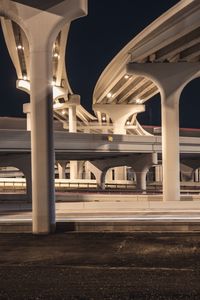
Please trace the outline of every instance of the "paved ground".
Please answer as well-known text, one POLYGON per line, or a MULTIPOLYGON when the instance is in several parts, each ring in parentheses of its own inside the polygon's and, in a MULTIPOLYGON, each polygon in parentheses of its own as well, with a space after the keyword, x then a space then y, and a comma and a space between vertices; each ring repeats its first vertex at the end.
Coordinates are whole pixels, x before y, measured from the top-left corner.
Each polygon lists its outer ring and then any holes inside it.
MULTIPOLYGON (((56 210, 56 217, 57 221, 112 221, 110 220, 117 221, 163 221, 184 221, 191 222, 195 221, 200 222, 200 210, 170 210, 166 211, 160 210, 150 210, 134 211, 113 210, 104 211, 76 210, 70 210, 65 209, 61 210, 56 210)), ((0 210, 0 222, 9 221, 17 222, 18 221, 32 221, 32 213, 29 209, 24 211, 23 208, 20 210, 0 210)))
POLYGON ((92 299, 134 299, 138 300, 145 299, 193 299, 200 300, 200 234, 196 233, 120 233, 59 233, 54 235, 44 236, 34 236, 30 234, 0 234, 0 299, 77 299, 81 300, 92 299))

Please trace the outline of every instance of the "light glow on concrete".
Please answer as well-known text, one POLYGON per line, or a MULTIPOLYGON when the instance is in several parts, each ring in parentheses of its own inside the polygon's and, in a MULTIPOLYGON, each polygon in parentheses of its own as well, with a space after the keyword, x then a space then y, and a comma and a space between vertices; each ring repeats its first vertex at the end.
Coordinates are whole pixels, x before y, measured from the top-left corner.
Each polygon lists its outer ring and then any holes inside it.
POLYGON ((17 46, 17 50, 24 50, 24 47, 20 44, 18 45, 17 46))
POLYGON ((113 96, 111 92, 110 91, 107 95, 107 98, 112 98, 112 96, 113 96))

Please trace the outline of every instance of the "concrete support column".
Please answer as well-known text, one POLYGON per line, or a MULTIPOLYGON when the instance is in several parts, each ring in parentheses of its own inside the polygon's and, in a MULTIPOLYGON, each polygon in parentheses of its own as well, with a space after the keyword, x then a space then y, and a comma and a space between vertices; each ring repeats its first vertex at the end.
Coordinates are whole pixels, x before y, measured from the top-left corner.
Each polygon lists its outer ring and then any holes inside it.
POLYGON ((138 171, 135 172, 136 176, 136 190, 140 192, 146 192, 146 177, 148 170, 149 169, 146 169, 142 170, 140 172, 138 171))
POLYGON ((68 111, 69 121, 69 132, 77 132, 76 116, 76 106, 74 105, 69 105, 68 111))
POLYGON ((78 179, 78 162, 76 161, 70 161, 70 179, 78 179))
POLYGON ((195 182, 199 182, 199 169, 196 169, 194 173, 194 180, 195 182))
POLYGON ((112 177, 112 173, 113 169, 109 169, 107 172, 106 177, 106 181, 111 182, 112 182, 113 178, 112 177))
POLYGON ((199 75, 199 71, 200 63, 177 62, 179 63, 130 63, 127 67, 127 73, 149 77, 154 82, 155 82, 160 90, 161 95, 162 113, 162 150, 163 172, 163 200, 165 201, 180 200, 180 181, 179 176, 180 172, 179 161, 179 99, 181 92, 186 84, 191 80, 199 75))
MULTIPOLYGON (((124 118, 122 118, 119 123, 119 120, 114 121, 113 124, 113 133, 116 134, 120 134, 125 135, 126 133, 125 125, 126 119, 124 118)), ((114 176, 115 180, 126 180, 127 178, 126 170, 126 166, 121 166, 123 167, 118 167, 114 168, 114 176)))
POLYGON ((130 104, 126 105, 122 104, 94 104, 92 109, 96 112, 99 112, 103 113, 107 115, 111 118, 113 125, 113 134, 126 134, 126 130, 125 128, 126 122, 128 118, 134 115, 135 115, 136 117, 137 113, 144 112, 145 110, 145 106, 140 104, 130 104))
POLYGON ((24 104, 23 105, 23 111, 26 115, 26 119, 27 131, 31 131, 31 116, 30 103, 26 103, 24 104))
MULTIPOLYGON (((77 132, 77 128, 76 113, 76 105, 69 105, 68 111, 69 121, 69 132, 77 132)), ((78 177, 78 162, 76 161, 70 161, 70 179, 77 179, 78 177)))
POLYGON ((192 167, 183 163, 182 162, 180 166, 181 176, 181 181, 193 181, 194 179, 194 171, 192 167))
POLYGON ((66 179, 66 172, 65 174, 66 170, 66 161, 58 161, 57 167, 58 165, 58 171, 59 179, 66 179))
POLYGON ((136 187, 137 191, 142 192, 144 193, 146 190, 146 176, 148 171, 151 167, 156 165, 158 161, 157 160, 157 153, 146 153, 148 154, 143 154, 139 157, 137 159, 133 164, 132 166, 136 176, 136 187))
POLYGON ((158 182, 162 182, 162 166, 160 165, 156 166, 155 167, 155 181, 158 182))
MULTIPOLYGON (((137 113, 144 112, 145 110, 145 105, 133 104, 126 105, 122 104, 116 105, 118 104, 94 104, 93 106, 93 110, 97 112, 100 112, 109 115, 112 121, 113 125, 113 134, 120 134, 125 135, 126 131, 125 127, 127 119, 131 116, 134 115, 136 116, 137 113)), ((127 180, 126 167, 118 167, 114 169, 115 173, 115 180, 127 180)))
POLYGON ((88 167, 88 163, 86 160, 84 163, 84 177, 82 178, 87 179, 89 179, 90 181, 91 177, 91 173, 88 167))
POLYGON ((179 92, 168 95, 163 95, 162 100, 162 153, 163 175, 163 190, 164 200, 167 201, 176 200, 180 200, 180 180, 179 176, 180 172, 179 155, 179 92))
POLYGON ((53 0, 47 5, 41 5, 41 1, 25 1, 7 1, 9 0, 1 2, 1 15, 16 21, 26 34, 29 43, 30 55, 30 92, 31 114, 31 146, 32 154, 31 158, 32 162, 32 189, 33 233, 38 234, 47 234, 55 230, 55 212, 54 179, 54 157, 53 134, 53 91, 51 83, 53 78, 52 65, 52 55, 53 43, 65 24, 70 24, 72 20, 87 15, 87 0, 76 1, 66 0, 61 1, 53 0))
POLYGON ((32 195, 33 223, 33 233, 40 234, 46 234, 55 231, 55 209, 54 186, 54 156, 53 133, 53 94, 51 82, 52 80, 52 53, 51 48, 44 48, 41 46, 34 48, 34 44, 33 42, 30 51, 30 75, 31 89, 30 93, 31 105, 31 136, 32 158, 32 195))
POLYGON ((126 180, 127 178, 127 170, 126 166, 121 166, 123 167, 118 167, 114 168, 115 180, 126 180))
POLYGON ((93 173, 96 179, 97 185, 99 188, 104 190, 105 188, 105 181, 107 169, 102 169, 97 165, 99 164, 95 164, 95 162, 92 163, 88 161, 86 162, 87 168, 89 171, 93 173))

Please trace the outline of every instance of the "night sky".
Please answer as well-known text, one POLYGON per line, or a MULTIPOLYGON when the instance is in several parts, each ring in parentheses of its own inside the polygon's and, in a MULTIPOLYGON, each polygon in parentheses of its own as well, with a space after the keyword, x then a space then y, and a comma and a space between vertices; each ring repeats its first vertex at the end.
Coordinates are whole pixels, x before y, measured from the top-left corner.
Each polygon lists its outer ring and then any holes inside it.
MULTIPOLYGON (((151 1, 147 0, 88 0, 89 5, 88 10, 88 16, 77 20, 73 22, 70 31, 66 56, 66 61, 68 72, 69 81, 74 92, 81 95, 81 102, 83 106, 91 112, 92 96, 95 85, 101 73, 114 56, 134 37, 149 24, 172 6, 180 1, 174 0, 169 0, 165 1, 155 0, 151 1)), ((22 111, 22 104, 29 101, 29 96, 25 93, 16 89, 16 73, 8 54, 2 35, 0 30, 0 66, 1 78, 0 82, 1 100, 0 116, 23 116, 22 111)), ((199 91, 200 79, 195 79, 183 91, 180 102, 180 127, 200 128, 200 123, 199 116, 200 106, 199 91)), ((146 103, 146 112, 138 116, 139 121, 143 124, 160 125, 160 97, 156 96, 146 103)))

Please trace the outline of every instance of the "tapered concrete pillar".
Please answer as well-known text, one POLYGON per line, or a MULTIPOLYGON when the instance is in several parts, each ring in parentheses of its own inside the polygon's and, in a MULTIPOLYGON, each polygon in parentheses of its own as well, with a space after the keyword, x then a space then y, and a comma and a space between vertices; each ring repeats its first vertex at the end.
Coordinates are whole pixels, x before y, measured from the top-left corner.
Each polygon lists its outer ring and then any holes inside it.
POLYGON ((187 181, 185 182, 190 181, 194 181, 194 169, 192 167, 185 164, 181 163, 180 167, 181 175, 181 181, 184 181, 182 182, 187 181))
MULTIPOLYGON (((94 104, 92 109, 96 112, 99 112, 107 114, 111 118, 113 125, 113 134, 121 134, 125 135, 126 133, 126 127, 125 129, 126 122, 129 117, 145 111, 145 107, 144 105, 136 104, 122 105, 124 104, 115 105, 117 104, 94 104)), ((118 167, 114 169, 115 175, 115 180, 126 180, 127 176, 126 167, 118 167)))
POLYGON ((53 44, 64 25, 72 23, 71 21, 87 14, 87 0, 65 0, 59 1, 55 0, 47 1, 49 2, 41 5, 42 1, 15 1, 8 0, 4 1, 0 1, 0 15, 15 21, 24 31, 27 37, 29 45, 30 67, 30 87, 31 109, 31 139, 32 161, 32 185, 33 233, 38 234, 47 234, 55 230, 55 214, 54 191, 54 158, 53 135, 53 93, 51 84, 53 79, 52 64, 52 54, 53 44))
POLYGON ((95 162, 90 163, 92 162, 87 161, 86 164, 88 170, 93 173, 96 179, 97 187, 103 190, 105 189, 105 181, 107 169, 101 169, 98 165, 98 163, 96 166, 95 162))
MULTIPOLYGON (((68 111, 69 121, 69 132, 77 132, 77 128, 76 113, 76 105, 69 105, 68 111)), ((78 177, 78 162, 76 161, 70 161, 70 179, 77 179, 78 177)))
POLYGON ((143 154, 139 157, 137 159, 133 164, 132 166, 136 176, 136 190, 139 192, 146 192, 146 176, 149 169, 153 166, 157 165, 158 161, 156 152, 152 153, 149 153, 143 154))
POLYGON ((140 104, 130 104, 126 105, 122 104, 94 104, 92 109, 96 112, 99 112, 107 114, 111 118, 113 125, 113 133, 116 134, 126 134, 126 130, 125 128, 126 122, 129 117, 135 115, 136 117, 137 113, 144 112, 145 110, 145 106, 140 104))
POLYGON ((181 63, 130 63, 127 67, 127 73, 150 77, 149 78, 157 84, 161 94, 162 124, 162 151, 163 173, 163 200, 166 201, 180 200, 180 180, 179 176, 180 172, 179 159, 179 99, 181 92, 186 84, 191 80, 199 75, 200 63, 181 63))
POLYGON ((30 51, 30 75, 31 89, 30 93, 31 105, 31 135, 32 157, 32 172, 33 188, 32 192, 33 196, 32 202, 33 216, 33 233, 42 234, 53 232, 55 229, 55 209, 54 186, 54 156, 53 133, 53 94, 51 82, 52 80, 52 52, 51 48, 46 48, 41 45, 35 48, 32 44, 30 51))
POLYGON ((136 176, 136 190, 139 192, 146 192, 146 177, 148 170, 149 169, 143 169, 145 170, 141 170, 140 172, 137 171, 135 172, 136 176))
POLYGON ((66 161, 58 161, 57 165, 58 169, 58 173, 59 179, 66 179, 66 161))

